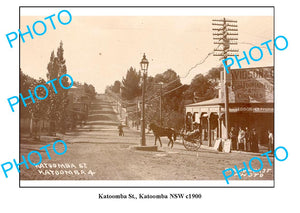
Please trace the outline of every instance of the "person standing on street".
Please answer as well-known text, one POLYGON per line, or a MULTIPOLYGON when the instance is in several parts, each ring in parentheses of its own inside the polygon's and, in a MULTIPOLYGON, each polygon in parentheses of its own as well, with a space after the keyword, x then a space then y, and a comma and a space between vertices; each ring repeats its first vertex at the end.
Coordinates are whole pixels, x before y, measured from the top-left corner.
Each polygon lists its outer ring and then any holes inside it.
POLYGON ((251 138, 251 151, 254 152, 259 152, 258 143, 258 136, 255 128, 252 129, 251 138))
POLYGON ((271 152, 272 154, 274 150, 273 150, 274 140, 273 134, 271 130, 268 130, 268 145, 269 151, 273 151, 271 152))
POLYGON ((229 134, 232 144, 232 148, 233 150, 237 150, 237 133, 234 127, 231 127, 231 130, 229 134))
POLYGON ((193 122, 191 114, 187 114, 186 123, 186 131, 192 131, 192 128, 193 122))
POLYGON ((251 134, 249 129, 247 128, 249 127, 245 127, 245 138, 246 142, 245 147, 245 151, 251 151, 251 147, 250 149, 251 143, 251 139, 250 135, 251 137, 250 133, 251 134))
POLYGON ((245 150, 246 146, 245 148, 246 145, 245 132, 241 127, 239 127, 238 140, 238 147, 237 145, 238 150, 245 150))
POLYGON ((121 122, 118 127, 119 131, 119 136, 124 136, 123 126, 121 122))

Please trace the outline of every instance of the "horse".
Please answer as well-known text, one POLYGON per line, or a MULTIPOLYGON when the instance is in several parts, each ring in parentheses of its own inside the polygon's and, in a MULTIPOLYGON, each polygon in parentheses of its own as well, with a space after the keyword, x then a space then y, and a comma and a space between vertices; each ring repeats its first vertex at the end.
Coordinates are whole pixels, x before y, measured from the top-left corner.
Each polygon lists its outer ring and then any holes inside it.
POLYGON ((160 137, 164 137, 165 136, 169 138, 169 141, 168 146, 169 146, 171 142, 171 149, 173 146, 173 144, 176 139, 176 133, 174 129, 172 128, 167 128, 161 127, 153 123, 150 123, 149 127, 151 131, 152 130, 155 137, 155 146, 156 144, 157 139, 158 139, 160 143, 161 148, 162 147, 162 143, 160 137), (172 135, 174 139, 175 140, 173 142, 172 135))

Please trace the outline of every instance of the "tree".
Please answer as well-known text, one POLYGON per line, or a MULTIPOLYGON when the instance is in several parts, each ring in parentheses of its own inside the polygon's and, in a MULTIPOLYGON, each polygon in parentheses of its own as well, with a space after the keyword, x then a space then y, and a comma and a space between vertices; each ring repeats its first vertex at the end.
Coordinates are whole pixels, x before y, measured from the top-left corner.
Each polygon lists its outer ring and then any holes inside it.
MULTIPOLYGON (((47 110, 49 106, 48 105, 46 101, 44 100, 35 99, 35 103, 31 102, 28 103, 28 109, 31 114, 33 123, 33 132, 32 130, 33 135, 31 136, 35 137, 40 136, 40 127, 39 122, 43 120, 47 119, 47 110)), ((34 91, 35 87, 39 85, 46 85, 46 81, 44 79, 40 78, 39 80, 35 80, 30 86, 30 91, 34 91)), ((46 91, 44 88, 40 87, 36 90, 36 92, 38 97, 46 97, 46 91)))
POLYGON ((223 67, 216 67, 212 68, 208 71, 207 78, 213 80, 214 82, 218 82, 216 81, 220 80, 220 73, 223 69, 223 67))
POLYGON ((88 85, 89 89, 89 93, 90 97, 92 100, 95 99, 96 93, 95 87, 91 84, 88 85))
POLYGON ((111 89, 112 91, 116 93, 120 93, 121 86, 121 82, 117 80, 114 82, 114 84, 111 89))
POLYGON ((168 69, 168 70, 161 74, 157 74, 154 78, 150 77, 148 79, 147 96, 148 104, 147 102, 146 117, 148 122, 153 122, 160 123, 160 103, 159 105, 160 97, 160 91, 161 87, 160 87, 159 83, 163 83, 162 88, 163 86, 162 95, 163 93, 162 100, 163 104, 162 105, 162 125, 174 128, 178 130, 184 125, 184 119, 183 112, 184 108, 183 103, 183 92, 187 88, 181 84, 180 79, 176 72, 172 69, 168 69))
MULTIPOLYGON (((66 62, 63 55, 64 52, 62 40, 57 50, 57 56, 54 55, 54 51, 52 51, 50 58, 50 62, 48 63, 47 70, 48 70, 47 77, 48 81, 56 79, 53 83, 56 89, 56 93, 49 83, 49 100, 48 98, 49 106, 49 113, 48 113, 50 121, 50 132, 55 131, 55 120, 58 125, 58 129, 63 133, 65 133, 65 127, 66 127, 65 123, 67 112, 68 99, 67 98, 68 90, 63 89, 58 82, 61 76, 67 73, 66 62)), ((70 85, 67 78, 63 77, 61 80, 62 85, 66 87, 70 85)))
POLYGON ((224 70, 223 69, 222 67, 217 67, 219 68, 211 68, 206 75, 200 74, 197 75, 193 78, 188 90, 185 93, 186 100, 187 99, 192 99, 195 101, 193 102, 198 102, 207 100, 218 97, 218 90, 215 88, 218 86, 220 79, 220 71, 224 70))
POLYGON ((79 87, 83 85, 81 83, 77 81, 73 81, 73 86, 79 87))
POLYGON ((157 74, 155 77, 155 81, 158 82, 169 83, 175 81, 180 83, 180 81, 179 77, 175 71, 171 69, 168 69, 168 70, 164 72, 161 74, 157 74), (179 81, 176 81, 177 80, 179 81))
POLYGON ((84 83, 83 85, 85 93, 89 96, 92 101, 95 97, 96 95, 96 92, 94 86, 90 84, 84 83))
POLYGON ((182 91, 179 89, 182 85, 179 77, 175 71, 171 69, 166 70, 163 74, 159 74, 155 76, 156 81, 160 81, 164 83, 164 86, 163 93, 167 93, 167 94, 163 96, 164 110, 167 112, 174 110, 177 111, 179 110, 180 104, 182 100, 182 91))
MULTIPOLYGON (((34 104, 32 101, 26 101, 26 107, 21 107, 21 111, 20 112, 21 118, 30 119, 30 135, 34 137, 38 136, 39 131, 39 127, 38 123, 42 120, 47 119, 47 110, 49 106, 45 100, 39 100, 38 98, 34 98, 35 102, 34 104)), ((36 80, 27 75, 25 75, 20 69, 20 79, 21 85, 20 92, 25 96, 29 93, 28 90, 30 90, 32 94, 36 86, 41 85, 46 85, 46 81, 42 79, 36 80)), ((42 97, 41 98, 46 96, 46 92, 44 88, 40 87, 36 90, 36 92, 38 97, 42 97)))
MULTIPOLYGON (((35 81, 36 80, 23 73, 23 72, 20 68, 20 93, 24 94, 24 95, 28 93, 28 89, 29 90, 31 85, 34 84, 35 81)), ((21 118, 31 118, 31 115, 27 107, 20 107, 20 114, 21 118)))
MULTIPOLYGON (((58 116, 59 114, 59 127, 62 133, 65 133, 66 129, 66 118, 67 114, 68 98, 68 90, 64 89, 60 86, 58 88, 58 93, 59 93, 58 97, 59 103, 60 103, 58 107, 59 109, 58 116)), ((64 53, 63 44, 61 40, 60 45, 57 50, 57 54, 58 70, 58 78, 67 73, 66 61, 65 61, 63 53, 64 53)), ((65 77, 61 79, 61 84, 65 86, 66 87, 70 86, 70 83, 68 82, 68 78, 65 77)))
POLYGON ((132 67, 131 66, 127 72, 126 77, 127 78, 123 78, 122 82, 121 91, 122 98, 126 99, 127 100, 131 100, 141 95, 141 88, 139 84, 140 80, 141 74, 136 72, 136 70, 132 67))
MULTIPOLYGON (((58 118, 57 113, 56 113, 58 109, 57 108, 57 104, 58 102, 55 91, 48 85, 49 97, 48 95, 47 101, 49 106, 48 111, 48 118, 50 122, 49 134, 52 134, 50 133, 55 132, 56 127, 55 122, 58 118)), ((57 64, 56 66, 57 61, 55 58, 55 56, 54 51, 52 51, 50 56, 50 60, 47 66, 48 73, 46 74, 48 82, 49 81, 53 79, 57 79, 58 77, 58 73, 57 64)), ((59 83, 54 81, 53 83, 56 89, 59 85, 56 83, 59 83)))
POLYGON ((207 77, 201 74, 197 74, 192 80, 190 87, 192 91, 197 93, 199 96, 204 97, 205 97, 207 91, 210 87, 211 86, 209 82, 207 77))

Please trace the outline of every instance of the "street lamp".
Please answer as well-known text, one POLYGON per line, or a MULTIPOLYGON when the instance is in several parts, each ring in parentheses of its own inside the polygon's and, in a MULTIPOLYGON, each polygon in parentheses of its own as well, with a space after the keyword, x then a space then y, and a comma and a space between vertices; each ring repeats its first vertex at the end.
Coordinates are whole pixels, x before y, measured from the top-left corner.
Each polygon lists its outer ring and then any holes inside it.
POLYGON ((143 57, 140 63, 142 72, 143 72, 143 77, 142 94, 142 109, 141 126, 141 146, 146 146, 145 131, 145 96, 146 84, 146 80, 148 68, 149 63, 146 57, 145 52, 143 56, 143 57))
POLYGON ((142 59, 141 63, 140 61, 141 69, 143 72, 143 74, 147 74, 148 67, 149 63, 147 59, 146 58, 145 52, 142 59))

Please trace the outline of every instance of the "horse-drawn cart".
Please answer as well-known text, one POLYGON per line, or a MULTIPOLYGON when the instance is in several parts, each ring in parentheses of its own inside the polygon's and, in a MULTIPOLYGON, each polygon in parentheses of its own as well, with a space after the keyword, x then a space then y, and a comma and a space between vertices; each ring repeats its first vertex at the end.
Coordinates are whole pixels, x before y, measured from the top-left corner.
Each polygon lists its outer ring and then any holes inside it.
MULTIPOLYGON (((201 140, 201 135, 200 133, 199 128, 192 131, 184 131, 180 132, 181 139, 185 148, 191 151, 195 151, 199 149, 202 143, 201 140)), ((176 131, 172 128, 167 128, 161 127, 157 125, 154 123, 150 123, 149 128, 150 129, 152 130, 155 137, 155 146, 157 139, 160 143, 160 147, 162 144, 160 137, 164 137, 164 136, 169 138, 169 140, 168 147, 170 144, 172 149, 174 141, 176 141, 176 131)))
POLYGON ((197 128, 197 130, 185 132, 181 133, 181 136, 182 142, 185 148, 190 151, 195 151, 199 149, 201 145, 202 144, 200 131, 197 128))

